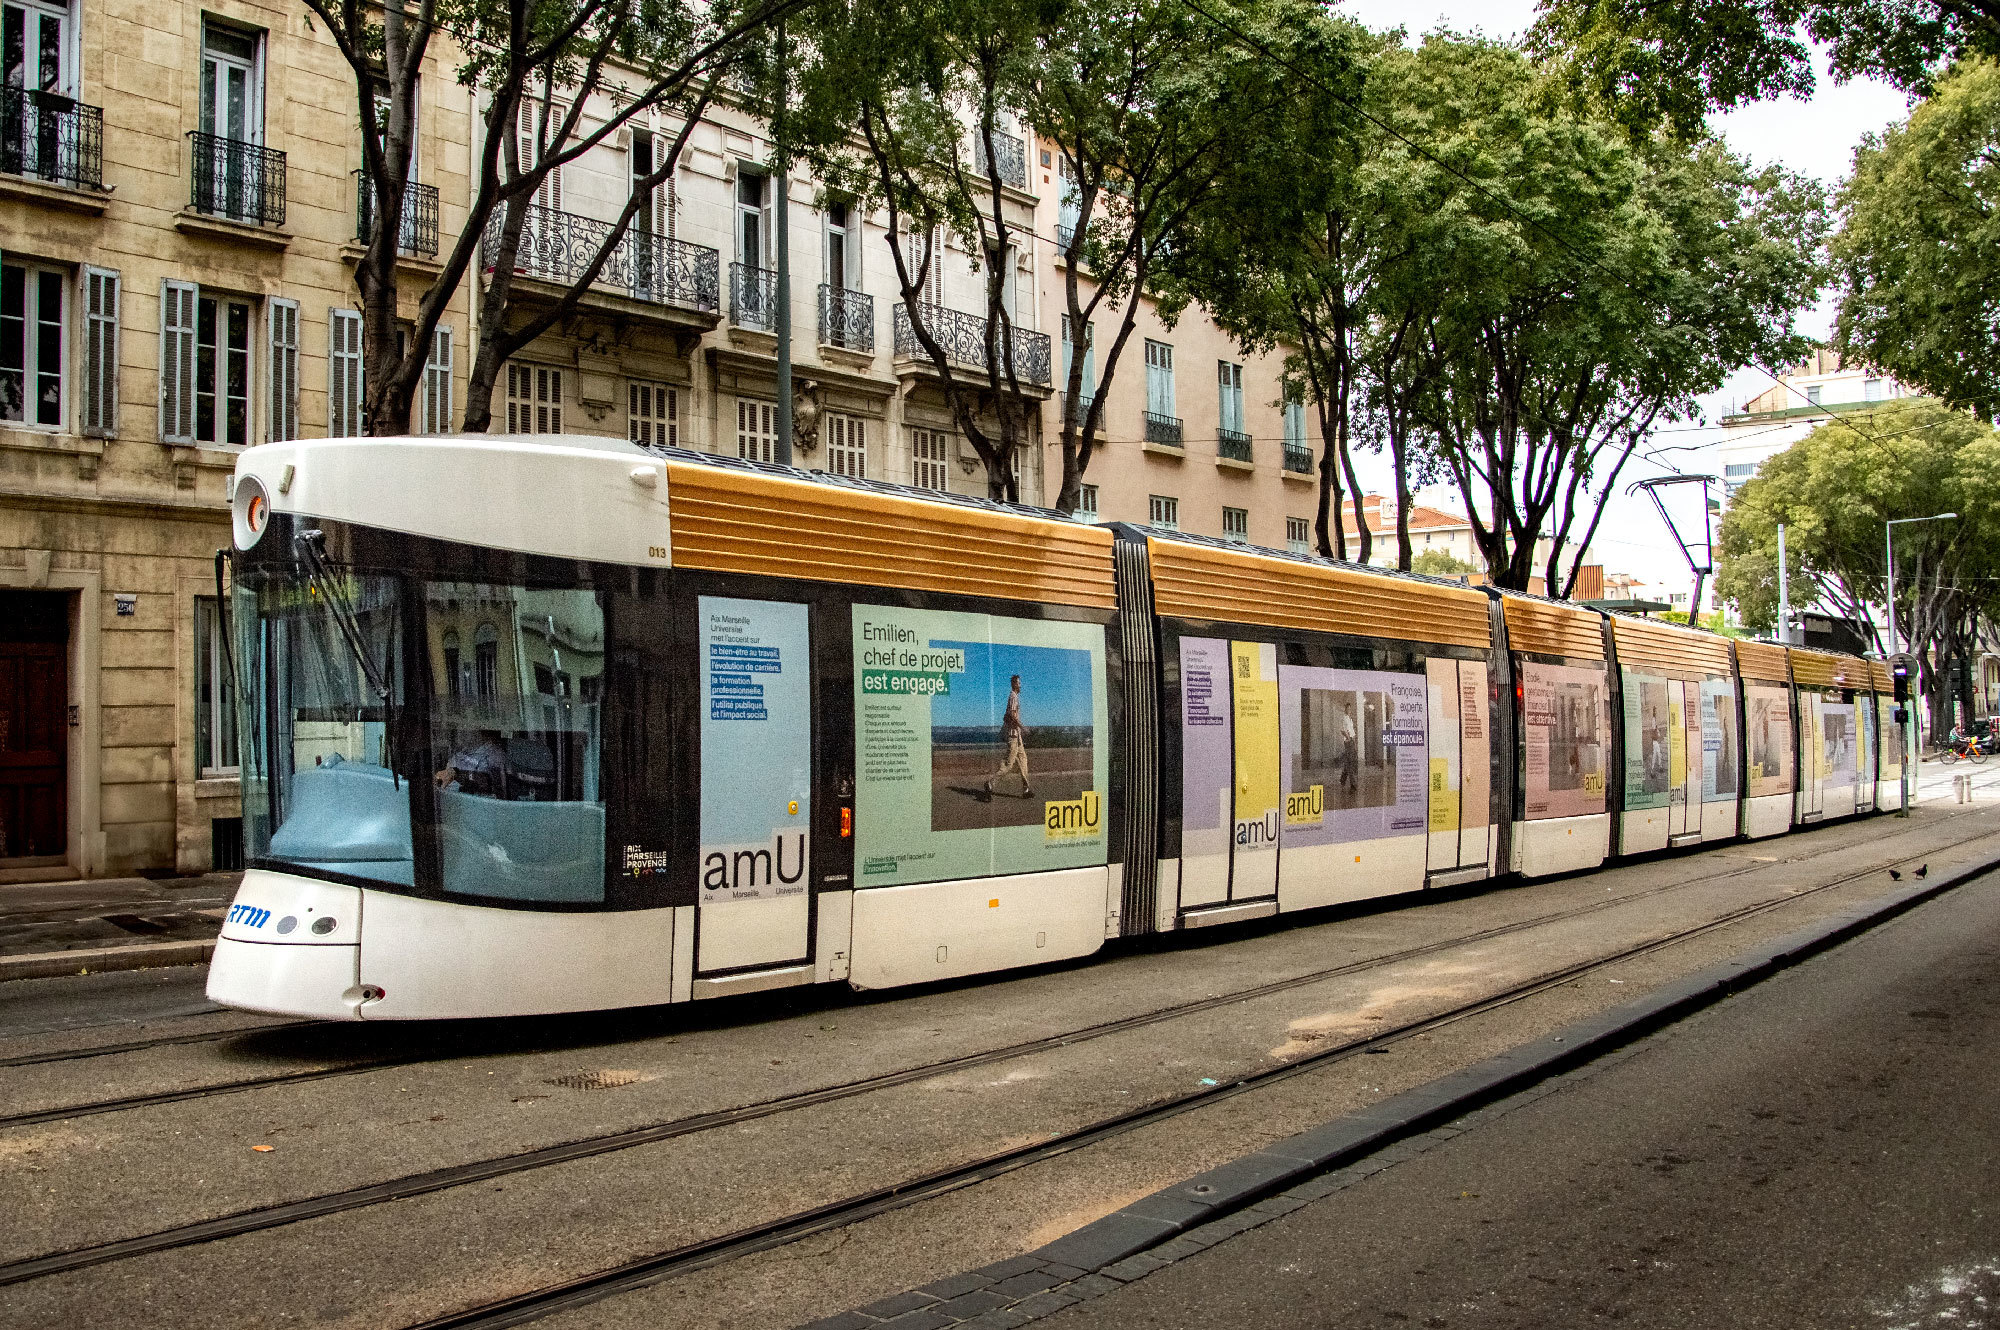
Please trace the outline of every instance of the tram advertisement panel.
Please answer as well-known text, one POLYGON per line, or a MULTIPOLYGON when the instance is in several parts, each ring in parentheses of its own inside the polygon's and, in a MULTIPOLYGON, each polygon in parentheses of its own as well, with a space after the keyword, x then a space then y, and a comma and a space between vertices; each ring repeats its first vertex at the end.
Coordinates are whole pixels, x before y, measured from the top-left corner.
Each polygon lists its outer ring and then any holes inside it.
POLYGON ((1218 873, 1219 890, 1225 890, 1231 833, 1232 763, 1230 659, 1227 641, 1183 636, 1179 641, 1182 712, 1183 878, 1203 866, 1218 873))
POLYGON ((856 855, 859 886, 883 886, 1104 864, 1108 845, 1104 806, 1109 770, 1104 630, 1101 625, 856 604, 853 619, 857 772, 856 855))
POLYGON ((1738 795, 1739 742, 1733 683, 1727 678, 1709 677, 1701 682, 1700 692, 1703 777, 1703 801, 1732 800, 1738 795))
POLYGON ((1427 761, 1427 679, 1423 674, 1285 666, 1280 677, 1285 789, 1284 841, 1287 846, 1353 842, 1424 833, 1429 791, 1427 761))
POLYGON ((1648 675, 1625 669, 1623 673, 1625 743, 1624 806, 1628 811, 1669 806, 1675 785, 1672 759, 1675 740, 1669 682, 1664 677, 1648 675))
POLYGON ((1881 747, 1880 764, 1880 779, 1889 782, 1900 781, 1903 756, 1904 737, 1899 730, 1894 719, 1896 704, 1892 697, 1876 697, 1878 721, 1877 730, 1881 747))
POLYGON ((1748 795, 1753 798, 1792 793, 1793 789, 1793 751, 1789 691, 1785 686, 1745 684, 1746 741, 1748 756, 1748 795))
POLYGON ((703 596, 699 598, 701 682, 700 902, 770 899, 804 894, 809 881, 811 733, 808 607, 801 604, 703 596))
POLYGON ((1605 755, 1608 724, 1604 674, 1601 668, 1553 665, 1527 660, 1521 661, 1526 818, 1536 820, 1602 813, 1606 810, 1605 755))
POLYGON ((1838 788, 1854 785, 1856 775, 1858 737, 1856 731, 1855 708, 1837 689, 1814 698, 1822 756, 1820 775, 1824 785, 1838 788))
POLYGON ((1245 894, 1244 888, 1262 885, 1275 890, 1274 868, 1266 868, 1261 875, 1253 875, 1242 861, 1244 855, 1273 854, 1277 850, 1281 816, 1279 778, 1280 720, 1277 648, 1269 643, 1231 642, 1236 784, 1233 840, 1237 857, 1232 872, 1232 898, 1245 894))

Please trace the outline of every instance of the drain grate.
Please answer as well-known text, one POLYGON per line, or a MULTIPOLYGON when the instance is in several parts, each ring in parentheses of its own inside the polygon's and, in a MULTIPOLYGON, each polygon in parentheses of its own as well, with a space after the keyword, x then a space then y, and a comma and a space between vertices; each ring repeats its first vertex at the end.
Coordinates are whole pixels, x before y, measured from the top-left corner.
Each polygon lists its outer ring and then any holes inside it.
POLYGON ((595 1090, 621 1087, 636 1083, 646 1078, 637 1072, 621 1070, 597 1070, 576 1072, 545 1080, 544 1084, 558 1088, 578 1090, 595 1090))

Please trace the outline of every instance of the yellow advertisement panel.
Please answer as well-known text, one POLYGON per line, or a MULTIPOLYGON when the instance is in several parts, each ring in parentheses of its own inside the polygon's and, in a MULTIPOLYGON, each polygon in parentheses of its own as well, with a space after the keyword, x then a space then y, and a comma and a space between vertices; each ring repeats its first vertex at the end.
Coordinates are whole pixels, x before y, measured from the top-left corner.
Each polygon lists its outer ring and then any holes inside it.
POLYGON ((1235 758, 1234 841, 1237 854, 1276 850, 1281 821, 1279 697, 1275 648, 1268 644, 1231 642, 1235 758))

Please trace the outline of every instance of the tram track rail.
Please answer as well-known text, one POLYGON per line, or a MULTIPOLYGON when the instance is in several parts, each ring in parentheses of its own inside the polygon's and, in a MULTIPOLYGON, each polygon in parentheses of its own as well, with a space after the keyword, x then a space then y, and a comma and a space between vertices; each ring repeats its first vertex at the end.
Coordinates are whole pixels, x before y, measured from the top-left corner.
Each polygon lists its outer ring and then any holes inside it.
MULTIPOLYGON (((1059 1034, 772 1099, 447 1167, 298 1200, 247 1209, 146 1234, 0 1264, 0 1287, 257 1232, 732 1126, 1065 1047, 1467 945, 1774 865, 1761 863, 1690 882, 1686 881, 1347 964, 1059 1034)), ((1525 999, 1588 974, 1773 911, 1885 870, 1886 863, 1874 863, 1802 890, 1751 903, 1700 923, 1572 965, 1418 1020, 1302 1055, 1285 1063, 1134 1110, 1052 1139, 659 1255, 525 1297, 542 1297, 612 1278, 648 1282, 867 1218, 1183 1112, 1235 1093, 1525 999)), ((1919 851, 1933 856, 1994 833, 1983 830, 1919 851)), ((425 1326, 487 1324, 448 1318, 425 1326)), ((526 1320, 560 1309, 553 1304, 526 1320)))
MULTIPOLYGON (((730 1233, 636 1259, 582 1277, 411 1324, 404 1330, 493 1330, 520 1325, 827 1232, 927 1201, 1333 1064, 1518 1003, 1587 976, 1713 932, 1853 880, 1860 872, 1781 899, 1756 903, 1722 917, 1600 957, 1570 965, 1444 1011, 1235 1078, 1219 1086, 1198 1089, 1116 1115, 1034 1145, 1003 1152, 730 1233)), ((1960 881, 1971 881, 2000 869, 2000 857, 1960 871, 1960 881)))
MULTIPOLYGON (((1267 996, 1330 979, 1342 977, 1585 917, 1666 894, 1714 884, 1777 865, 1759 862, 1555 911, 1334 966, 1023 1043, 888 1075, 942 1075, 1055 1048, 1267 996)), ((339 1065, 1 1115, 0 1131, 110 1113, 140 1110, 264 1089, 285 1087, 419 1064, 434 1059, 435 1049, 392 1056, 343 1061, 339 1065)), ((177 1036, 152 1043, 140 1041, 124 1046, 122 1052, 285 1030, 345 1026, 338 1022, 302 1021, 215 1034, 177 1036)), ((1822 850, 1776 862, 1796 864, 1842 851, 1822 850)), ((1981 832, 1934 848, 1949 849, 1989 833, 1981 832)), ((0 1067, 36 1064, 31 1061, 0 1061, 0 1067)))

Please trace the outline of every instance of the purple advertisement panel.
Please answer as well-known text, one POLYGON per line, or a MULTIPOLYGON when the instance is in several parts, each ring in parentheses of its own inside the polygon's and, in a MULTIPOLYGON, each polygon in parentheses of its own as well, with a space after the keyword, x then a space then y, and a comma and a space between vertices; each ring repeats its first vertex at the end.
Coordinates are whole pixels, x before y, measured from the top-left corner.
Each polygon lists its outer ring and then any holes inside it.
POLYGON ((1232 820, 1231 787, 1232 769, 1230 667, 1229 643, 1222 639, 1180 638, 1183 762, 1183 857, 1221 856, 1226 866, 1232 820))
POLYGON ((1283 844, 1303 846, 1423 834, 1427 817, 1427 678, 1422 674, 1284 666, 1280 678, 1285 814, 1283 844))

